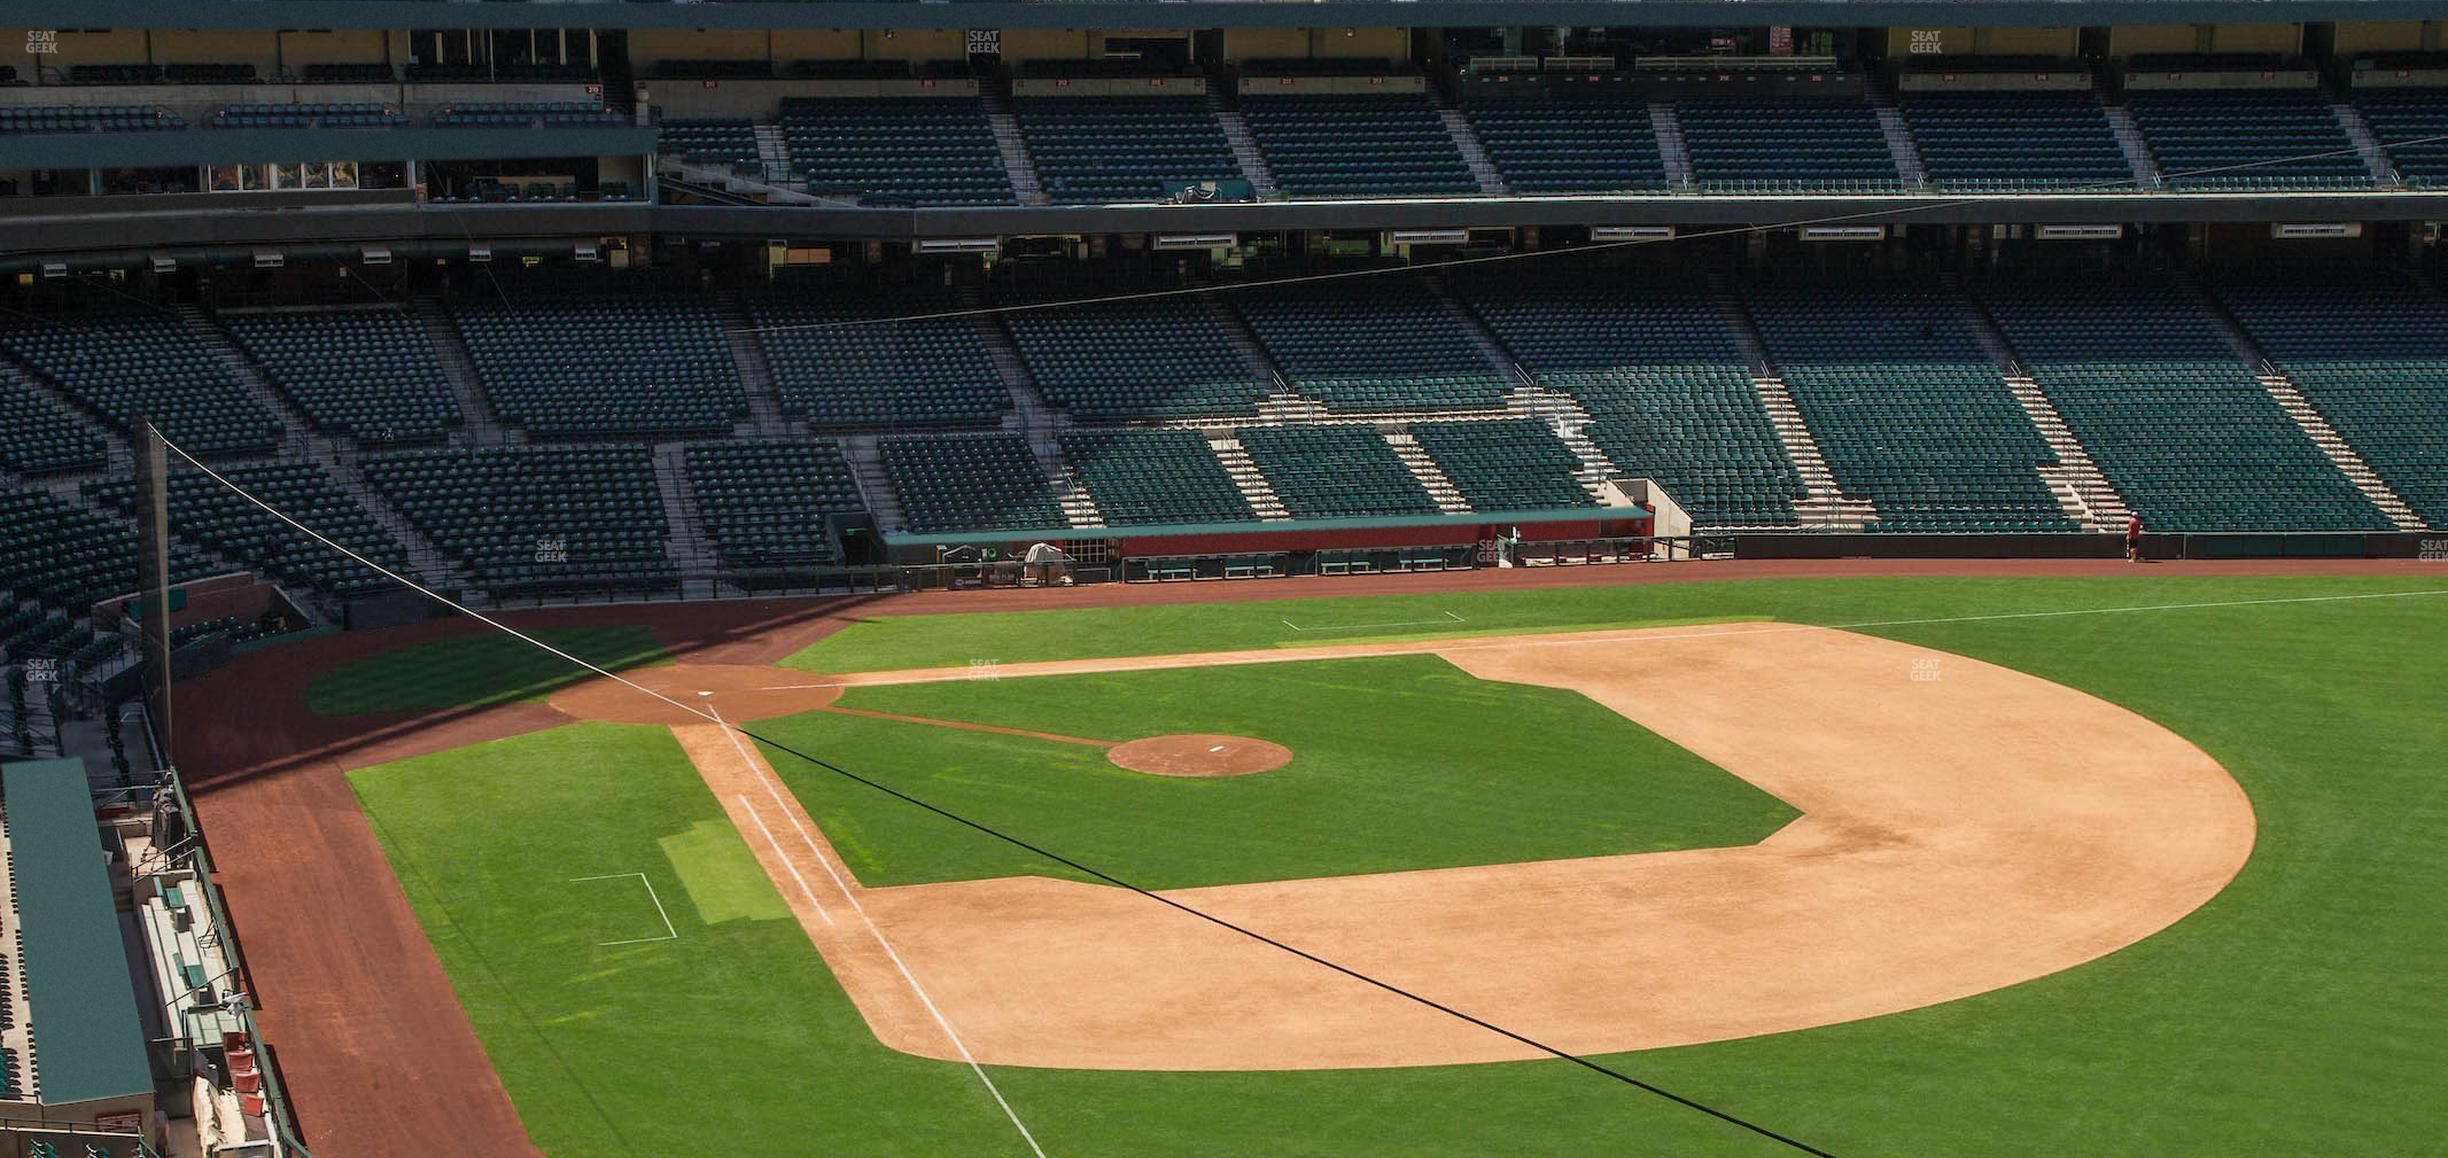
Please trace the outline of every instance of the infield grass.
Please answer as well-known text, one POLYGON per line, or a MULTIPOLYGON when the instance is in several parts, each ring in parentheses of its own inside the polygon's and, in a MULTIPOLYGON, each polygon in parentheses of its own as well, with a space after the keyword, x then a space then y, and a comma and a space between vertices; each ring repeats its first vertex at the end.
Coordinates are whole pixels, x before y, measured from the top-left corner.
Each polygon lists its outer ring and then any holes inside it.
MULTIPOLYGON (((1862 630, 2031 672, 2131 707, 2201 745, 2236 775, 2259 817, 2256 852, 2229 889, 2168 930, 2098 961, 2024 984, 1920 1010, 1816 1030, 1602 1059, 1629 1073, 1843 1155, 2401 1155, 2433 1152, 2448 1123, 2438 1079, 2448 1066, 2448 730, 2448 595, 2273 603, 2448 587, 2442 579, 1809 580, 877 620, 807 652, 811 666, 848 669, 1259 646, 1266 622, 1296 608, 1393 621, 1439 606, 1501 631, 1707 615, 1886 625, 1862 630), (2068 614, 2149 604, 2165 611, 2068 614)), ((599 952, 564 930, 576 909, 559 875, 645 870, 670 904, 689 889, 663 862, 665 842, 721 815, 671 743, 651 730, 589 725, 414 761, 353 776, 442 959, 537 1141, 552 1155, 659 1154, 719 1137, 731 1153, 1026 1154, 1016 1133, 965 1066, 913 1060, 878 1047, 790 921, 746 917, 709 924, 674 904, 679 940, 599 952)), ((1390 1070, 1199 1074, 990 1069, 1050 1155, 1790 1154, 1724 1123, 1560 1061, 1390 1070)), ((888 765, 897 733, 834 737, 822 754, 857 768, 888 765)), ((1021 702, 982 696, 962 711, 1019 711, 1021 702)), ((832 792, 791 774, 813 811, 832 792)), ((875 842, 899 872, 899 837, 875 842)))

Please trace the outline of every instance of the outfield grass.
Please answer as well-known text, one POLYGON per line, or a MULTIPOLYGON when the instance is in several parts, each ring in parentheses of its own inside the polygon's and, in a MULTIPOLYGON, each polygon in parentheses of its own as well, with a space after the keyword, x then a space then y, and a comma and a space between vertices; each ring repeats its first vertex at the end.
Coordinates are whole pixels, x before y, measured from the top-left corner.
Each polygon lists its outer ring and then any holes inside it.
MULTIPOLYGON (((2448 586, 2438 582, 2329 577, 2265 580, 1810 580, 1315 603, 1361 621, 1402 619, 1424 601, 1514 629, 1635 617, 1751 615, 1829 622, 1932 620, 1864 630, 2003 664, 2105 696, 2178 730, 2225 763, 2251 797, 2261 826, 2255 855, 2227 891, 2169 930, 2087 966, 1940 1006, 1813 1031, 1605 1058, 1631 1073, 1845 1155, 2400 1155, 2432 1152, 2448 1121, 2438 1076, 2448 1070, 2448 1004, 2438 999, 2448 948, 2448 767, 2448 595, 2004 619, 1963 617, 2126 606, 2317 598, 2448 586)), ((572 911, 555 860, 654 873, 664 842, 720 812, 663 739, 615 762, 610 753, 489 746, 359 776, 359 784, 446 963, 535 1136, 554 1155, 660 1153, 671 1114, 689 1114, 742 1153, 1026 1153, 965 1067, 907 1059, 876 1047, 788 922, 747 918, 705 927, 674 911, 683 938, 600 962, 552 925, 572 911), (660 1050, 690 1059, 642 1077, 631 1062, 660 1050), (714 940, 718 956, 679 958, 714 940)), ((993 1069, 1002 1091, 1052 1155, 1782 1153, 1752 1135, 1561 1062, 1372 1071, 1172 1074, 993 1069)), ((1239 646, 1281 603, 862 624, 819 649, 824 667, 958 663, 981 650, 1004 659, 1239 646)), ((891 755, 839 746, 826 754, 860 767, 891 755)))
MULTIPOLYGON (((850 689, 843 706, 1112 740, 1181 733, 1243 734, 1288 745, 1293 762, 1264 774, 1221 779, 1162 778, 1116 768, 1097 747, 824 712, 758 723, 754 731, 811 754, 835 753, 869 776, 1147 887, 1170 888, 1756 843, 1798 815, 1781 802, 1576 692, 1480 681, 1432 655, 850 689)), ((919 810, 768 747, 768 758, 866 884, 883 885, 1035 874, 1089 879, 1069 869, 919 810)))
MULTIPOLYGON (((335 716, 398 710, 427 710, 464 706, 488 706, 540 697, 555 689, 591 677, 593 673, 510 635, 477 635, 412 646, 358 660, 325 673, 308 687, 309 708, 318 714, 335 716)), ((532 633, 537 639, 601 667, 614 670, 669 662, 664 650, 649 629, 624 627, 541 630, 532 633)))

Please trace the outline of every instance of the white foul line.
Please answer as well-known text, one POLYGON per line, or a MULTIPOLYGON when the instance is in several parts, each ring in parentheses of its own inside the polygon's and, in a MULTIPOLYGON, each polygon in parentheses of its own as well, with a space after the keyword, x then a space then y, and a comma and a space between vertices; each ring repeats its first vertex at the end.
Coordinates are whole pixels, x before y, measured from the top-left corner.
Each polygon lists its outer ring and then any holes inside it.
POLYGON ((817 911, 825 924, 830 925, 834 923, 828 912, 815 895, 795 865, 789 859, 765 821, 756 811, 749 797, 743 793, 735 797, 772 848, 804 896, 817 911))
POLYGON ((628 878, 634 877, 644 884, 667 930, 666 936, 619 940, 599 943, 599 947, 605 947, 676 940, 677 934, 659 897, 651 882, 643 872, 630 872, 571 878, 569 883, 628 878))
POLYGON ((1310 633, 1329 632, 1410 626, 1441 625, 1450 622, 1468 622, 1463 617, 1449 611, 1441 612, 1444 618, 1415 621, 1352 624, 1304 628, 1286 619, 1279 619, 1286 627, 1296 632, 1310 633))
MULTIPOLYGON (((751 760, 747 764, 821 866, 823 866, 854 912, 952 1045, 1006 1115, 1036 1158, 1046 1158, 1045 1152, 926 991, 865 910, 853 892, 782 798, 771 777, 751 760)), ((734 747, 739 745, 736 732, 709 703, 715 721, 733 736, 734 747)))

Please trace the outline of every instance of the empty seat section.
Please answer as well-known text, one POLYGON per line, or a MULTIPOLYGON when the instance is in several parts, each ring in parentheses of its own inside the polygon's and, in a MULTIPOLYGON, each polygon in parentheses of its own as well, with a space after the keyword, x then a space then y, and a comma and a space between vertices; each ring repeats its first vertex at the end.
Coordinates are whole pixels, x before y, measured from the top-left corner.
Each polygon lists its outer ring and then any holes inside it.
POLYGON ((1577 478, 1582 463, 1546 424, 1530 419, 1415 423, 1409 430, 1475 511, 1498 512, 1597 506, 1596 500, 1577 478))
POLYGON ((893 428, 992 425, 1011 404, 974 317, 891 321, 890 319, 958 308, 951 300, 922 294, 869 293, 861 297, 780 296, 757 303, 752 309, 784 409, 822 429, 893 428))
POLYGON ((2324 530, 2387 530, 2391 524, 2336 468, 2229 348, 2214 324, 2181 288, 2159 279, 2095 280, 2080 283, 1996 285, 1983 294, 2032 376, 2129 507, 2155 531, 2324 530))
POLYGON ((746 118, 676 118, 661 122, 658 127, 658 149, 661 154, 754 167, 761 159, 753 121, 746 118))
POLYGON ((1796 523, 1793 503, 1807 491, 1754 386, 1743 354, 1713 303, 1699 294, 1551 281, 1522 282, 1464 281, 1463 290, 1478 314, 1544 387, 1570 393, 1594 419, 1587 432, 1623 476, 1653 478, 1703 526, 1784 526, 1796 523))
POLYGON ((1429 289, 1407 274, 1390 274, 1318 285, 1250 290, 1231 297, 1295 390, 1339 411, 1466 409, 1501 406, 1512 384, 1488 362, 1464 326, 1429 289))
POLYGON ((435 127, 450 128, 621 127, 631 124, 630 119, 616 110, 597 102, 463 102, 443 107, 432 116, 435 127))
POLYGON ((2448 88, 2356 89, 2352 101, 2408 187, 2420 189, 2448 189, 2448 88))
POLYGON ((1680 101, 1677 111, 1694 175, 1704 191, 1723 194, 1759 194, 1851 192, 1882 193, 1901 191, 1901 183, 1895 160, 1873 109, 1860 99, 1831 96, 1810 98, 1714 97, 1680 101))
POLYGON ((2076 188, 2104 193, 2134 190, 2133 170, 2115 137, 2104 108, 2090 91, 1906 91, 1898 101, 1927 173, 1938 188, 1950 191, 1979 192, 2049 191, 2076 188))
POLYGON ((717 312, 702 299, 637 296, 589 300, 476 300, 455 305, 452 311, 483 385, 503 419, 538 437, 649 433, 694 434, 727 433, 748 408, 717 312))
POLYGON ((1817 284, 1761 287, 1749 294, 1752 312, 1777 368, 1843 493, 1873 499, 1879 531, 2013 533, 2077 530, 2037 470, 2056 457, 1985 354, 1951 291, 1912 285, 1817 284))
POLYGON ((839 195, 883 198, 923 206, 1012 204, 1015 199, 988 121, 980 103, 969 96, 925 98, 786 98, 782 104, 782 128, 793 166, 814 191, 839 195))
POLYGON ((673 584, 675 574, 664 553, 668 524, 649 447, 640 445, 600 447, 499 447, 405 451, 368 456, 363 462, 365 477, 441 551, 467 566, 481 586, 497 595, 576 589, 660 589, 673 584))
MULTIPOLYGON (((14 489, 0 483, 0 524, 11 532, 0 538, 0 582, 19 603, 36 604, 82 617, 100 600, 129 593, 137 584, 138 540, 133 526, 35 488, 14 489)), ((184 546, 172 545, 170 570, 177 581, 198 578, 218 570, 184 546)))
MULTIPOLYGON (((171 529, 176 536, 261 570, 285 584, 310 587, 338 597, 390 589, 398 584, 320 542, 256 505, 244 496, 199 473, 174 469, 169 484, 171 529)), ((397 573, 408 574, 405 549, 320 467, 301 462, 229 468, 221 473, 233 483, 320 534, 397 573)), ((125 479, 86 484, 85 494, 126 516, 135 513, 135 484, 125 479)))
POLYGON ((117 106, 88 104, 35 106, 18 105, 0 106, 0 134, 27 134, 178 130, 187 128, 185 120, 176 114, 151 105, 117 106))
POLYGON ((1002 317, 1046 400, 1082 419, 1251 416, 1268 387, 1254 376, 1211 304, 1196 297, 1170 296, 1100 304, 1012 311, 1002 317))
POLYGON ((1063 528, 1069 525, 1047 476, 1022 436, 996 434, 893 438, 878 440, 882 461, 902 505, 911 531, 922 533, 1063 528))
POLYGON ((2320 414, 2432 529, 2448 529, 2448 301, 2431 291, 2397 282, 2310 282, 2223 285, 2217 292, 2224 303, 2320 414))
POLYGON ((2170 188, 2181 190, 2235 190, 2366 189, 2372 186, 2371 174, 2324 97, 2312 90, 2186 91, 2141 90, 2128 92, 2130 110, 2170 188))
POLYGON ((1508 187, 1518 193, 1663 192, 1670 188, 1647 103, 1616 93, 1590 99, 1557 95, 1542 99, 1472 99, 1463 106, 1476 134, 1508 187))
POLYGON ((1363 424, 1326 424, 1241 428, 1237 437, 1293 519, 1440 515, 1440 507, 1375 426, 1363 424))
POLYGON ((105 464, 106 444, 5 366, 0 366, 0 465, 24 475, 69 470, 99 469, 105 464))
POLYGON ((1243 95, 1242 112, 1279 188, 1296 197, 1319 198, 1477 194, 1479 187, 1434 105, 1423 92, 1379 95, 1243 95))
POLYGON ((1074 427, 1059 434, 1064 457, 1074 467, 1109 526, 1179 523, 1247 522, 1257 517, 1203 436, 1195 431, 1074 427))
POLYGON ((349 102, 343 103, 300 102, 281 104, 235 104, 216 110, 210 122, 213 128, 316 128, 349 129, 406 127, 414 123, 413 118, 392 107, 375 102, 349 102))
POLYGON ((17 313, 0 321, 0 343, 55 387, 125 431, 140 411, 182 448, 197 455, 255 453, 273 450, 283 434, 281 421, 257 404, 225 363, 176 319, 165 314, 129 312, 42 318, 17 313))
POLYGON ((331 310, 293 310, 221 313, 219 320, 280 390, 299 406, 320 432, 349 436, 366 443, 402 443, 439 440, 464 420, 422 322, 395 307, 331 310))
POLYGON ((1099 203, 1164 200, 1170 187, 1188 182, 1242 178, 1241 170, 1220 125, 1202 95, 1167 96, 1023 97, 1013 103, 1025 146, 1049 199, 1056 203, 1099 203))
POLYGON ((863 509, 854 478, 836 443, 827 440, 809 443, 732 442, 691 445, 686 452, 686 472, 704 524, 722 562, 727 566, 828 565, 840 562, 824 516, 863 509))

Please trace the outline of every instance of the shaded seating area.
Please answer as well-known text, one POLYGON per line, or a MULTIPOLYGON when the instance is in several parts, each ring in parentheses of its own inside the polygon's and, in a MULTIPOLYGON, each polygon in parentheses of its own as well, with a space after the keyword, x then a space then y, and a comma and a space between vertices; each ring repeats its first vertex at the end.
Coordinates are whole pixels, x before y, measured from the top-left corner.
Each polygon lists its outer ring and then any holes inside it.
POLYGON ((272 451, 284 433, 280 421, 256 403, 225 363, 172 316, 159 312, 97 312, 47 317, 18 314, 0 321, 0 344, 30 366, 50 384, 125 431, 140 411, 183 448, 202 456, 272 451))
POLYGON ((2269 530, 2329 531, 2390 529, 2391 524, 2281 409, 2186 292, 2158 278, 2080 282, 1997 284, 1981 293, 2032 375, 2126 503, 2154 531, 2269 530))
POLYGON ((0 466, 21 474, 39 474, 59 471, 97 469, 105 464, 106 446, 102 439, 85 428, 10 369, 0 365, 0 466))
POLYGON ((1483 408, 1502 405, 1513 384, 1489 363, 1460 321, 1417 280, 1401 274, 1319 285, 1251 290, 1231 297, 1296 391, 1339 411, 1392 411, 1483 408))
POLYGON ((1158 96, 1020 97, 1013 104, 1029 157, 1050 200, 1056 203, 1102 203, 1162 201, 1171 187, 1186 182, 1241 178, 1241 171, 1221 127, 1202 94, 1158 96))
POLYGON ((1654 478, 1705 526, 1790 526, 1797 521, 1792 503, 1807 491, 1751 381, 1746 360, 1714 303, 1702 296, 1663 288, 1633 289, 1600 274, 1580 283, 1562 280, 1466 281, 1459 286, 1478 315, 1545 388, 1570 394, 1595 420, 1586 432, 1624 476, 1654 478))
POLYGON ((783 136, 795 169, 814 192, 926 206, 999 205, 1014 203, 1014 194, 982 105, 972 97, 784 98, 781 109, 783 136))
POLYGON ((2357 88, 2351 101, 2387 154, 2404 184, 2411 188, 2431 190, 2448 188, 2448 88, 2357 88))
POLYGON ((296 404, 320 432, 346 436, 365 443, 408 443, 440 440, 465 421, 422 322, 394 306, 341 309, 224 312, 217 319, 276 386, 296 404))
POLYGON ((1237 432, 1239 440, 1293 519, 1407 516, 1438 516, 1442 510, 1374 425, 1363 424, 1246 427, 1237 432))
POLYGON ((1596 499, 1576 478, 1581 462, 1548 426, 1532 418, 1412 424, 1410 432, 1474 510, 1495 512, 1598 506, 1596 499))
POLYGON ((632 122, 617 110, 599 103, 561 101, 497 102, 469 102, 461 101, 438 110, 431 120, 437 128, 623 127, 632 122))
POLYGON ((467 566, 484 588, 498 595, 589 589, 660 590, 676 582, 666 554, 667 522, 649 447, 626 446, 521 446, 403 451, 368 456, 362 463, 366 478, 443 553, 467 566))
MULTIPOLYGON (((332 550, 224 486, 192 470, 173 470, 169 485, 171 532, 190 542, 258 568, 284 584, 309 587, 338 597, 391 589, 396 583, 332 550)), ((334 541, 398 573, 408 574, 405 549, 317 465, 292 462, 233 467, 221 472, 232 482, 334 541)), ((85 495, 132 519, 135 513, 135 483, 130 480, 109 480, 85 484, 85 495)))
POLYGON ((81 104, 77 105, 0 105, 0 135, 180 130, 188 127, 185 119, 165 109, 150 105, 112 105, 81 104))
POLYGON ((1830 95, 1809 97, 1706 97, 1679 101, 1677 109, 1695 179, 1705 192, 1721 194, 1841 193, 1894 193, 1902 190, 1895 159, 1872 108, 1857 97, 1830 95))
POLYGON ((704 298, 640 295, 618 298, 569 300, 542 298, 473 300, 451 309, 485 390, 504 420, 536 437, 727 433, 747 412, 747 402, 716 311, 704 298))
POLYGON ((2432 529, 2448 529, 2448 302, 2433 292, 2397 281, 2376 279, 2368 282, 2263 282, 2216 286, 2217 296, 2330 425, 2432 529))
POLYGON ((1670 186, 1647 103, 1635 94, 1607 83, 1613 76, 1591 83, 1567 83, 1569 76, 1482 76, 1466 79, 1462 105, 1489 158, 1515 193, 1665 192, 1670 186))
POLYGON ((1073 466, 1109 526, 1178 523, 1246 522, 1258 518, 1201 434, 1186 430, 1075 427, 1059 433, 1064 458, 1073 466))
POLYGON ((783 409, 821 429, 915 428, 990 425, 1012 404, 973 318, 891 320, 956 307, 950 299, 923 293, 869 293, 857 295, 782 295, 755 302, 751 309, 783 409))
POLYGON ((1252 415, 1269 386, 1255 377, 1208 302, 1196 297, 1172 296, 1006 313, 1002 319, 1046 399, 1082 420, 1252 415))
POLYGON ((2133 191, 2135 177, 2096 95, 2088 91, 1905 91, 1898 101, 1932 184, 1944 191, 1981 192, 2053 191, 2071 189, 2100 192, 2133 191))
POLYGON ((2315 90, 2140 90, 2127 93, 2130 110, 2170 188, 2180 190, 2274 191, 2372 188, 2372 176, 2324 97, 2315 90))
POLYGON ((1331 94, 1309 95, 1243 94, 1240 108, 1279 188, 1298 198, 1335 198, 1392 196, 1473 195, 1480 191, 1456 143, 1428 97, 1421 92, 1374 95, 1331 94))
POLYGON ((1878 512, 1876 531, 2019 533, 2077 530, 2037 470, 2057 458, 1983 351, 1953 294, 1937 287, 1817 283, 1762 287, 1749 291, 1750 308, 1783 380, 1844 494, 1871 497, 1878 512))
POLYGON ((1069 525, 1047 475, 1022 437, 1010 433, 889 438, 877 442, 885 470, 900 500, 911 532, 922 533, 1060 528, 1069 525))
POLYGON ((760 163, 760 155, 753 121, 747 118, 675 118, 662 121, 658 126, 658 149, 663 154, 680 156, 693 160, 711 161, 754 167, 760 163))
POLYGON ((825 515, 863 509, 852 472, 836 443, 827 440, 812 442, 727 442, 690 445, 686 451, 686 473, 704 526, 725 566, 828 565, 839 562, 839 553, 826 525, 825 515))
MULTIPOLYGON (((0 537, 0 582, 20 605, 38 605, 82 617, 95 602, 134 590, 137 572, 137 538, 132 524, 110 518, 36 488, 10 488, 0 484, 0 526, 9 527, 10 534, 0 537)), ((177 579, 191 579, 211 573, 210 564, 186 548, 173 546, 170 570, 177 579)))
POLYGON ((404 127, 414 123, 413 118, 396 109, 379 103, 357 102, 343 103, 302 102, 281 104, 232 104, 216 111, 210 121, 212 128, 320 128, 353 129, 404 127))

